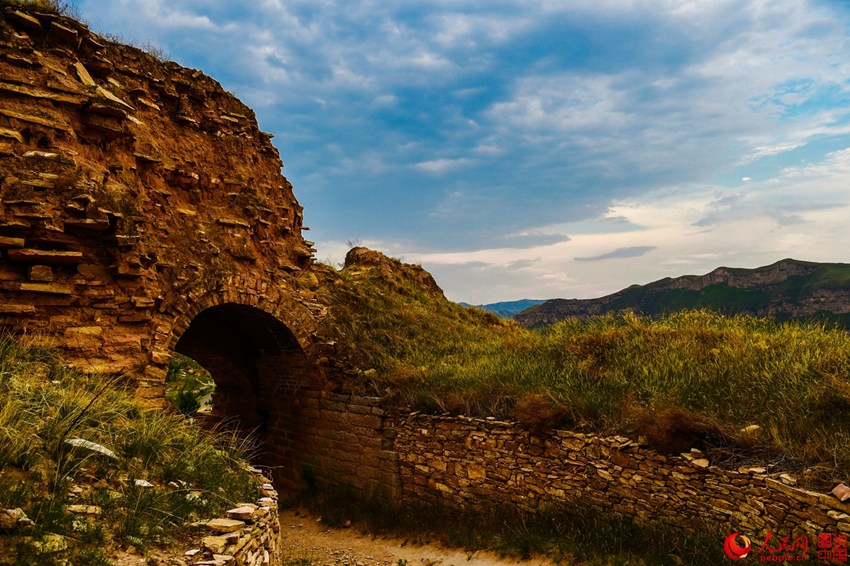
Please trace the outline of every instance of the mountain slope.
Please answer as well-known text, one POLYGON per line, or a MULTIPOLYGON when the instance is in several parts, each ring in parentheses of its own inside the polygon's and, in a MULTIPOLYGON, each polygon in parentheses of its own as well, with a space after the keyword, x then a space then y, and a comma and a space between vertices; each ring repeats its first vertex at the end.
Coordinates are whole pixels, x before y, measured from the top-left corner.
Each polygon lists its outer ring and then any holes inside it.
POLYGON ((850 264, 805 262, 791 259, 785 259, 771 265, 754 269, 720 267, 705 275, 662 279, 642 286, 634 285, 613 294, 594 299, 554 299, 530 308, 515 316, 521 324, 532 327, 549 324, 572 317, 584 318, 625 309, 649 315, 657 315, 684 309, 706 308, 729 314, 741 313, 772 317, 780 320, 820 318, 837 322, 846 327, 850 326, 850 264))
MULTIPOLYGON (((475 305, 476 307, 493 313, 502 318, 510 318, 532 307, 546 302, 545 300, 527 299, 520 299, 522 300, 500 302, 487 304, 475 305)), ((463 306, 467 307, 474 306, 467 303, 458 303, 463 306)))

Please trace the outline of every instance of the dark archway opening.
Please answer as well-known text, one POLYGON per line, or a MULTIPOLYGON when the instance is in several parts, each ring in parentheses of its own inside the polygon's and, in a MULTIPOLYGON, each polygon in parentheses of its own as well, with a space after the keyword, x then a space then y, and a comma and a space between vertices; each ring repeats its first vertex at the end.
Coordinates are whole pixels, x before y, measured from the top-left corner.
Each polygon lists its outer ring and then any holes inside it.
POLYGON ((289 483, 293 467, 291 450, 295 426, 295 394, 299 387, 308 381, 314 370, 292 332, 274 316, 254 307, 231 303, 206 308, 194 318, 175 346, 174 351, 195 360, 209 372, 215 383, 211 412, 203 418, 204 424, 236 428, 241 434, 253 436, 258 446, 257 464, 274 468, 276 480, 281 484, 289 483))

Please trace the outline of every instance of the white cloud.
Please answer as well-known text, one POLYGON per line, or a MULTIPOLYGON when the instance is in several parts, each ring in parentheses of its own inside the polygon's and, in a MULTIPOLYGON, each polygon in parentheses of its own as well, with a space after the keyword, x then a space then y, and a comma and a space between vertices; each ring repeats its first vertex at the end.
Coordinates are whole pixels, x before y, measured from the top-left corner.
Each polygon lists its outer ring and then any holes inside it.
POLYGON ((355 4, 332 0, 267 0, 237 5, 222 0, 77 0, 94 27, 156 41, 185 65, 203 68, 257 109, 261 127, 274 133, 307 214, 324 219, 322 241, 337 242, 354 235, 421 259, 448 278, 444 286, 459 298, 507 299, 519 296, 592 296, 667 275, 706 271, 721 263, 753 266, 786 256, 837 260, 845 257, 841 246, 850 198, 850 152, 840 140, 850 138, 850 41, 843 4, 795 0, 721 0, 710 2, 675 0, 493 0, 485 5, 471 0, 431 0, 410 4, 366 0, 355 4), (574 257, 597 258, 618 249, 651 248, 651 258, 611 258, 601 262, 575 262, 574 257))
MULTIPOLYGON (((752 182, 746 194, 728 195, 721 186, 690 187, 688 191, 664 189, 613 205, 607 214, 597 219, 598 232, 579 222, 584 233, 571 233, 569 241, 528 248, 499 248, 450 253, 419 254, 422 265, 457 285, 446 289, 457 298, 478 303, 529 297, 590 298, 613 292, 634 283, 646 283, 663 277, 705 273, 718 266, 757 267, 787 257, 815 261, 840 261, 848 259, 845 248, 846 220, 850 211, 850 152, 849 148, 832 154, 821 164, 786 169, 780 178, 762 182, 752 182), (834 201, 844 204, 794 208, 805 224, 782 224, 777 207, 788 195, 813 203, 834 201), (604 263, 579 261, 575 258, 606 256, 614 250, 655 247, 651 262, 641 257, 613 257, 604 263), (504 279, 509 285, 491 287, 483 284, 470 294, 461 274, 472 271, 504 279), (640 227, 637 231, 610 231, 612 217, 630 226, 640 227), (709 215, 715 215, 715 223, 705 228, 694 228, 693 223, 709 215), (519 262, 529 262, 528 266, 516 270, 508 267, 519 262), (824 178, 831 179, 834 184, 823 184, 824 178)), ((564 232, 570 229, 570 223, 556 227, 564 232)), ((537 230, 551 232, 552 226, 537 230)))
POLYGON ((494 156, 497 155, 502 155, 506 153, 506 149, 505 148, 495 144, 481 143, 474 150, 477 154, 494 156))
POLYGON ((442 158, 438 159, 416 163, 412 166, 416 169, 428 173, 439 174, 445 173, 449 171, 469 164, 472 160, 465 158, 459 158, 453 159, 442 158))
POLYGON ((624 111, 620 91, 612 86, 621 78, 616 76, 579 76, 572 73, 560 76, 530 77, 520 79, 517 83, 517 92, 512 100, 495 104, 489 112, 490 118, 495 121, 508 123, 512 128, 518 128, 522 131, 531 129, 546 132, 574 133, 578 131, 599 128, 622 129, 627 125, 628 117, 624 111))

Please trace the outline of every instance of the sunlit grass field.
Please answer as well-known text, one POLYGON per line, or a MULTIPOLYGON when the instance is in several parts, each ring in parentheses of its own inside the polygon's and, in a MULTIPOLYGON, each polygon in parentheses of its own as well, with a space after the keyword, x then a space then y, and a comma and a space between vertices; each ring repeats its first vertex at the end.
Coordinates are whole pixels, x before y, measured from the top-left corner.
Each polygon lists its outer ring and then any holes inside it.
POLYGON ((671 453, 699 445, 717 448, 741 458, 757 457, 789 469, 831 471, 850 468, 850 335, 821 323, 783 322, 743 316, 724 316, 708 310, 684 311, 660 318, 646 318, 625 311, 589 321, 570 320, 539 330, 529 330, 479 310, 465 308, 419 288, 409 278, 387 277, 376 267, 350 267, 339 272, 343 282, 329 298, 336 330, 346 337, 347 353, 365 371, 346 386, 368 393, 386 396, 396 405, 434 412, 515 419, 532 428, 560 427, 646 438, 651 445, 671 453))

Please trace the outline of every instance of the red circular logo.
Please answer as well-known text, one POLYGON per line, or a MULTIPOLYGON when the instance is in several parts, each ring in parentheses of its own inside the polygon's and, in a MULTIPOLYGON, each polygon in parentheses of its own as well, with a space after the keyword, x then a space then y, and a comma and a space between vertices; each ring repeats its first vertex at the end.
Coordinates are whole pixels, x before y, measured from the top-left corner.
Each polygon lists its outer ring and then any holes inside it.
POLYGON ((724 546, 724 551, 729 558, 733 560, 740 560, 746 557, 749 553, 751 545, 751 541, 747 536, 734 532, 725 539, 724 546), (744 544, 739 545, 737 539, 739 535, 744 544))

